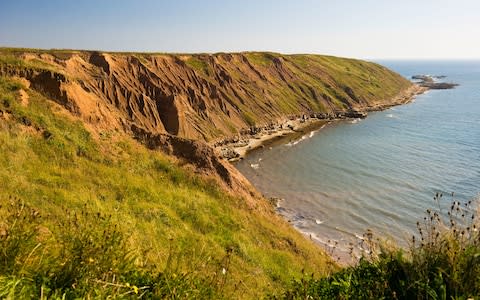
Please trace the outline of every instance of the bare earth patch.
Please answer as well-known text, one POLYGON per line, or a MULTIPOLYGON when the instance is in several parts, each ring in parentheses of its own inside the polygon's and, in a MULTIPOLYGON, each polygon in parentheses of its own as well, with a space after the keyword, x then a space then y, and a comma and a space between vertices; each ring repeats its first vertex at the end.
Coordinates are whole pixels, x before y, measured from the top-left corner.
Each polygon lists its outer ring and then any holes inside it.
POLYGON ((25 107, 28 105, 29 101, 29 96, 27 92, 25 90, 21 89, 20 90, 19 92, 20 94, 21 105, 25 107))

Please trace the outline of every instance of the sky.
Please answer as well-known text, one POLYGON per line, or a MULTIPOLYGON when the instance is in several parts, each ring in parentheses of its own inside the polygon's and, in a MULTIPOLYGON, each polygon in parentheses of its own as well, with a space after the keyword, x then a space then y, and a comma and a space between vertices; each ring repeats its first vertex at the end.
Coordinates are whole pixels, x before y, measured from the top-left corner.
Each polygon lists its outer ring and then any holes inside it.
POLYGON ((210 52, 271 51, 283 53, 312 53, 369 59, 480 59, 480 1, 476 0, 316 0, 170 0, 94 0, 75 1, 71 0, 0 0, 0 46, 38 48, 55 48, 124 51, 191 53, 210 52))

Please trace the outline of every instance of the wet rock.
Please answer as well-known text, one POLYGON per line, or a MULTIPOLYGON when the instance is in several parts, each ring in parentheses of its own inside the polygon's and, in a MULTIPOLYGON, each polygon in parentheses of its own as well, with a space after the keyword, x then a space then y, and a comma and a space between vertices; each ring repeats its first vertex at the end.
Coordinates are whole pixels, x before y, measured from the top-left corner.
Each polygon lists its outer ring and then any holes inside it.
POLYGON ((411 77, 413 78, 412 79, 419 81, 418 84, 423 87, 425 87, 431 89, 451 89, 459 85, 459 84, 455 83, 439 82, 435 80, 446 78, 446 76, 444 75, 415 75, 411 77))

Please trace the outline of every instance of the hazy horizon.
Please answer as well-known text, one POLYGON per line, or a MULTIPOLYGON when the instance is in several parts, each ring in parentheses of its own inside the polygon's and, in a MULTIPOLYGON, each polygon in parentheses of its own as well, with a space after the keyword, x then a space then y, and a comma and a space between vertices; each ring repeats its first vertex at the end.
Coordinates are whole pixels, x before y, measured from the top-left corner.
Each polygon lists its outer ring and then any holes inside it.
POLYGON ((54 0, 42 3, 31 0, 20 0, 10 3, 0 3, 0 46, 51 49, 75 49, 120 52, 204 53, 266 51, 288 54, 310 53, 376 60, 480 60, 480 41, 474 37, 480 36, 480 2, 468 0, 452 1, 404 1, 400 3, 375 0, 359 1, 348 0, 338 3, 304 0, 292 2, 267 0, 261 1, 202 1, 184 0, 175 2, 146 0, 140 2, 107 0, 98 2, 90 1, 75 2, 54 0))
POLYGON ((204 54, 211 55, 225 53, 257 53, 261 52, 270 53, 276 53, 284 55, 322 55, 346 58, 359 59, 375 62, 388 61, 421 61, 425 62, 432 61, 432 62, 439 61, 447 62, 466 61, 466 62, 473 61, 480 61, 480 57, 464 58, 459 57, 457 58, 453 57, 439 58, 429 58, 415 57, 399 58, 391 57, 393 58, 377 57, 359 57, 335 55, 336 54, 306 52, 302 53, 292 52, 293 53, 265 50, 255 50, 233 51, 197 52, 176 52, 154 51, 119 50, 76 48, 53 48, 27 47, 11 45, 0 45, 0 49, 28 49, 44 51, 90 51, 95 52, 118 53, 133 53, 154 54, 179 55, 183 54, 187 55, 204 54))

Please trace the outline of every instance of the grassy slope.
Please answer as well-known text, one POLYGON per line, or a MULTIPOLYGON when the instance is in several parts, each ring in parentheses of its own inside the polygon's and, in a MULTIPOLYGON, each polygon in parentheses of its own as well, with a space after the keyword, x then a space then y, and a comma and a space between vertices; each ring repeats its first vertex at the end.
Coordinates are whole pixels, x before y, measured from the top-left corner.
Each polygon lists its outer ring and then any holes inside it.
MULTIPOLYGON (((127 246, 138 255, 136 265, 147 270, 158 271, 163 269, 173 246, 178 255, 186 254, 187 258, 180 260, 184 270, 198 269, 200 276, 208 276, 220 267, 228 249, 233 249, 225 290, 225 294, 233 293, 235 285, 241 285, 242 293, 234 294, 242 298, 253 298, 266 291, 274 291, 294 276, 298 276, 302 268, 320 273, 325 272, 328 266, 326 257, 311 243, 267 209, 253 210, 245 205, 243 200, 229 195, 218 189, 213 181, 190 174, 161 153, 149 151, 128 138, 120 135, 104 136, 95 141, 80 122, 75 120, 57 105, 11 79, 0 78, 0 140, 0 203, 5 207, 9 195, 18 197, 50 218, 46 218, 43 225, 53 231, 55 221, 61 223, 67 219, 66 209, 76 212, 87 211, 93 213, 111 214, 113 221, 127 238, 127 246), (19 92, 22 88, 27 90, 29 100, 27 106, 21 105, 19 92), (214 268, 197 269, 207 261, 213 261, 214 268)), ((94 221, 90 226, 97 226, 94 221)))

